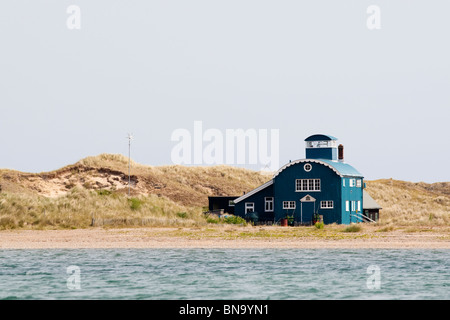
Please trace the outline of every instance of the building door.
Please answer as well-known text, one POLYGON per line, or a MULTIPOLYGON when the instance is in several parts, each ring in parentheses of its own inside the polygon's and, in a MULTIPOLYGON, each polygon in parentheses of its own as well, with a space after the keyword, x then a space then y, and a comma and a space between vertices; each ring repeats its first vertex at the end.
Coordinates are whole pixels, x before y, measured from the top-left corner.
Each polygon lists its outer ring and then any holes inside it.
POLYGON ((313 217, 315 210, 316 199, 309 195, 307 195, 301 199, 300 200, 300 211, 299 218, 297 215, 296 220, 296 221, 302 223, 302 224, 307 223, 311 223, 313 219, 313 217))

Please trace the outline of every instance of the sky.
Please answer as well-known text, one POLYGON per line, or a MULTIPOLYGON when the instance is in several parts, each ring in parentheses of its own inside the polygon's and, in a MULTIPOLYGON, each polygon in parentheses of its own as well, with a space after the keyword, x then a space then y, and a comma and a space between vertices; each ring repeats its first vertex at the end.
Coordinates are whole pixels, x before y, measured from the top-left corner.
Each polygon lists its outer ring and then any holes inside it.
MULTIPOLYGON (((448 40, 450 3, 446 0, 398 0, 394 1, 336 0, 305 1, 291 0, 70 0, 5 0, 0 3, 0 167, 29 172, 51 171, 76 162, 85 157, 106 153, 128 154, 127 132, 133 132, 131 156, 138 163, 150 165, 173 165, 172 149, 178 144, 170 138, 175 130, 184 129, 194 134, 194 121, 201 121, 204 130, 211 129, 224 134, 228 129, 279 130, 279 165, 305 157, 305 138, 316 133, 332 135, 345 146, 345 161, 353 166, 369 180, 389 178, 418 182, 450 181, 448 162, 450 155, 450 44, 448 40), (379 29, 370 29, 366 23, 373 15, 366 10, 373 4, 379 8, 379 29), (79 7, 79 15, 66 11, 71 4, 79 7)), ((259 169, 258 165, 234 163, 239 167, 259 169)))

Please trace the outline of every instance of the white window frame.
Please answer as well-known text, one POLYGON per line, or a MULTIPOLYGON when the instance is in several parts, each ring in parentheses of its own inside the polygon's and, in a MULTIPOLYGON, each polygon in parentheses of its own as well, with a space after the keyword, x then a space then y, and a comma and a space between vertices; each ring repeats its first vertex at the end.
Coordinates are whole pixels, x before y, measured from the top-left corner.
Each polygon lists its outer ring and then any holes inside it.
POLYGON ((321 204, 321 209, 333 209, 334 207, 334 202, 330 200, 323 200, 325 201, 321 201, 320 206, 321 204))
POLYGON ((295 209, 296 207, 296 202, 294 201, 283 201, 283 209, 295 209))
POLYGON ((229 200, 228 205, 230 207, 236 206, 235 205, 234 200, 229 200))
POLYGON ((343 187, 345 187, 345 180, 347 179, 343 178, 343 187))
POLYGON ((335 140, 319 140, 315 141, 307 141, 306 144, 306 148, 336 148, 337 146, 337 141, 335 140))
POLYGON ((360 187, 359 188, 362 186, 362 182, 361 179, 357 179, 356 182, 356 187, 360 187))
POLYGON ((319 179, 296 179, 295 184, 295 191, 298 192, 307 192, 305 191, 312 192, 320 192, 321 190, 321 180, 319 179))
POLYGON ((354 212, 356 207, 355 204, 356 206, 356 201, 351 201, 351 211, 354 212))
POLYGON ((249 212, 254 212, 255 210, 254 202, 245 202, 245 214, 249 213, 248 209, 249 209, 253 210, 249 212))
POLYGON ((361 201, 359 201, 361 200, 357 201, 357 212, 361 212, 361 201))
POLYGON ((307 172, 310 172, 312 169, 312 165, 310 163, 306 163, 304 166, 304 170, 307 172), (307 169, 308 168, 310 169, 307 169))
POLYGON ((349 186, 351 187, 355 187, 355 179, 349 179, 349 186))
POLYGON ((349 212, 350 211, 350 207, 348 199, 345 203, 346 205, 346 211, 349 212))
POLYGON ((274 198, 272 197, 265 197, 265 212, 273 212, 274 210, 274 198), (268 206, 269 204, 270 208, 268 210, 268 206))

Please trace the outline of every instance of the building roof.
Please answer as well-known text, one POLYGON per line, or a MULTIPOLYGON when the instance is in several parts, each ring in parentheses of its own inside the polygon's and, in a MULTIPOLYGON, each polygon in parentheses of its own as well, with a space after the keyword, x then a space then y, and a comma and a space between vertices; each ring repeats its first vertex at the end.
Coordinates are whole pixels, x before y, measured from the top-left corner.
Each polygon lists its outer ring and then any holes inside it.
POLYGON ((344 162, 337 161, 324 159, 300 159, 295 161, 290 162, 282 167, 274 174, 273 178, 274 178, 285 169, 292 165, 299 163, 309 162, 318 163, 326 166, 333 170, 335 173, 341 177, 347 176, 356 177, 363 177, 361 173, 358 172, 355 168, 348 164, 344 162))
POLYGON ((319 134, 315 134, 306 138, 304 141, 323 141, 334 140, 338 140, 338 139, 334 137, 329 135, 319 134))
POLYGON ((363 209, 382 209, 380 205, 364 190, 363 191, 363 209))
POLYGON ((273 184, 273 179, 256 188, 249 192, 234 200, 234 203, 237 203, 258 192, 273 184))

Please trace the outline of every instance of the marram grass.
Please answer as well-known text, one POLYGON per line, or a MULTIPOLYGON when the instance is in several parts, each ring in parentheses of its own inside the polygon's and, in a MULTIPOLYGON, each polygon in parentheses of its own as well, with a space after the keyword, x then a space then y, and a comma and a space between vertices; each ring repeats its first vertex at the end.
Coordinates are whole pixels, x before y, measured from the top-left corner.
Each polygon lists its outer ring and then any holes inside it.
POLYGON ((67 195, 51 198, 33 194, 7 193, 0 193, 0 229, 29 228, 85 228, 91 226, 93 222, 102 224, 106 223, 116 225, 131 223, 136 225, 143 224, 150 226, 170 226, 203 225, 207 223, 200 208, 182 206, 164 197, 159 197, 155 195, 141 196, 130 198, 121 193, 95 191, 77 188, 73 188, 67 195))

